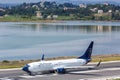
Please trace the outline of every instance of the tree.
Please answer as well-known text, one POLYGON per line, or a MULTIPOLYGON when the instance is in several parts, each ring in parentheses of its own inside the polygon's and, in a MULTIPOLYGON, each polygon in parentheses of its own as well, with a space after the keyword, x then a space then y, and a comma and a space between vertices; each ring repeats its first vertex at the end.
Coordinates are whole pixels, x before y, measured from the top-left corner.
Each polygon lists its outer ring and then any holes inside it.
POLYGON ((5 12, 1 11, 0 12, 0 16, 6 15, 5 14, 5 12))
POLYGON ((49 15, 45 14, 43 16, 44 21, 46 18, 47 20, 47 16, 49 15))

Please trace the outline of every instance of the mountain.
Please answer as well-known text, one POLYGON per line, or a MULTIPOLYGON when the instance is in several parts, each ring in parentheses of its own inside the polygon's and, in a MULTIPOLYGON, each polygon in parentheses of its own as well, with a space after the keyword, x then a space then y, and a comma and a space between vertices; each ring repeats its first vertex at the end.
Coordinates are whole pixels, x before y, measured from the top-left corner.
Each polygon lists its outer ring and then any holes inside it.
POLYGON ((4 8, 9 7, 15 6, 20 4, 0 4, 0 7, 4 8))
POLYGON ((97 4, 101 3, 99 4, 106 3, 117 5, 120 5, 120 1, 118 0, 45 0, 48 1, 54 1, 58 3, 66 3, 67 2, 75 4, 84 4, 82 3, 87 4, 97 4))
MULTIPOLYGON (((57 2, 58 4, 69 3, 78 4, 76 5, 83 4, 100 4, 107 3, 111 4, 118 5, 120 6, 120 0, 44 0, 44 1, 57 2)), ((4 7, 10 7, 15 6, 21 4, 19 3, 17 4, 0 4, 0 7, 6 8, 4 7)), ((38 1, 40 2, 41 0, 38 1)))

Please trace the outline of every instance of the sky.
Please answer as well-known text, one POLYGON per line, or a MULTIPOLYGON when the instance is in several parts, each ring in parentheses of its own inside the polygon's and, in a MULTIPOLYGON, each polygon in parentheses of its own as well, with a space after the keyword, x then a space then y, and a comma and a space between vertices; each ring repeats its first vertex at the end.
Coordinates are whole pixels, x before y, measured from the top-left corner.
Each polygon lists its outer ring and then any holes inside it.
MULTIPOLYGON (((3 3, 22 3, 27 2, 25 3, 36 2, 40 2, 42 0, 0 0, 0 4, 3 3)), ((111 1, 120 2, 120 0, 98 0, 99 1, 111 1)), ((87 0, 88 1, 98 1, 96 0, 87 0)), ((72 1, 80 1, 78 0, 69 0, 72 1)), ((52 1, 54 0, 50 0, 48 1, 52 1)), ((86 0, 82 0, 82 1, 86 1, 86 0)), ((60 1, 61 0, 59 0, 59 1, 60 1)), ((67 1, 68 0, 66 0, 66 1, 67 1)))

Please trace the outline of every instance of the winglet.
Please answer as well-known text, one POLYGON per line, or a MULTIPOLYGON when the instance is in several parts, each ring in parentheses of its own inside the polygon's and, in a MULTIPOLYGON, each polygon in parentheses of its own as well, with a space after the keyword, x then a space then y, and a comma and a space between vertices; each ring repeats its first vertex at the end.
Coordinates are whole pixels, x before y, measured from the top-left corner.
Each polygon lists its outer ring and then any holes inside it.
POLYGON ((43 53, 41 60, 44 60, 44 55, 43 53))

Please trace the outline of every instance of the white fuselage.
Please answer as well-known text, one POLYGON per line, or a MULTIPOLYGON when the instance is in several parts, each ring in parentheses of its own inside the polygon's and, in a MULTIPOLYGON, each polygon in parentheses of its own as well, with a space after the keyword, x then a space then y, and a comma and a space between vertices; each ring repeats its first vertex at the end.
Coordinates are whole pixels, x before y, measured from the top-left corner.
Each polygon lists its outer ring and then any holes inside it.
POLYGON ((29 67, 29 71, 34 72, 39 72, 46 71, 55 70, 59 68, 65 68, 63 69, 70 68, 74 67, 72 68, 77 67, 87 64, 85 63, 87 63, 85 59, 67 59, 65 60, 58 60, 46 61, 42 61, 30 63, 27 65, 31 66, 29 67))
MULTIPOLYGON (((78 57, 79 58, 73 59, 59 60, 45 61, 44 60, 44 56, 43 54, 41 61, 42 59, 42 61, 30 63, 25 65, 22 69, 22 70, 26 72, 30 75, 32 75, 32 73, 42 72, 46 71, 53 72, 54 71, 58 73, 65 73, 66 71, 66 69, 80 68, 80 67, 84 68, 86 67, 81 65, 84 65, 91 61, 91 58, 92 50, 94 42, 92 40, 90 44, 83 55, 78 57)), ((99 66, 100 62, 99 62, 97 66, 99 66)), ((88 67, 87 65, 86 69, 88 67)))

